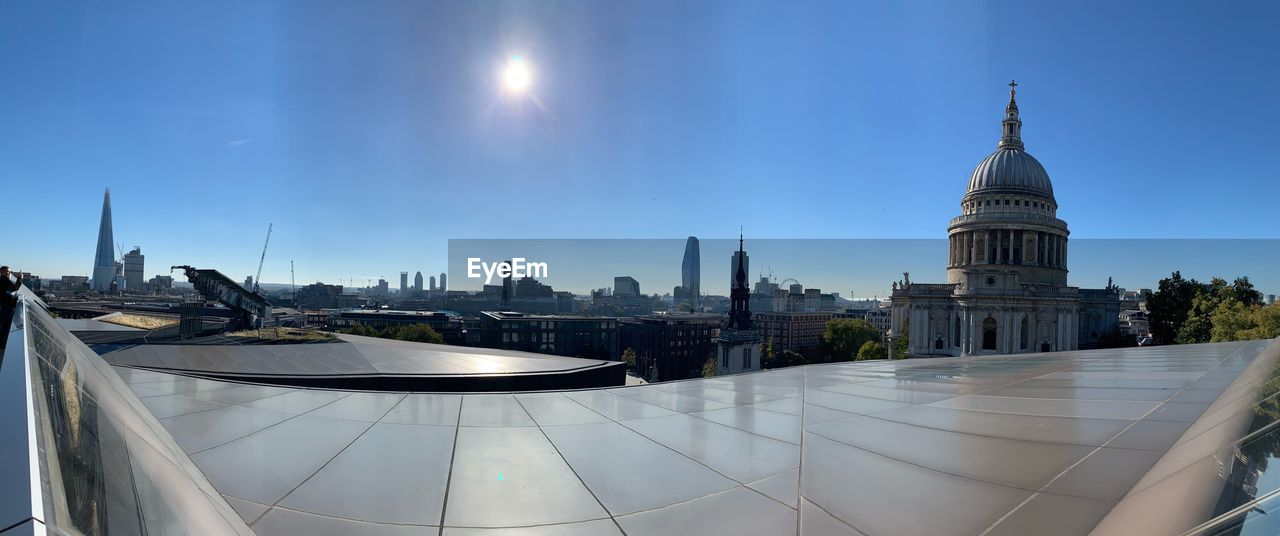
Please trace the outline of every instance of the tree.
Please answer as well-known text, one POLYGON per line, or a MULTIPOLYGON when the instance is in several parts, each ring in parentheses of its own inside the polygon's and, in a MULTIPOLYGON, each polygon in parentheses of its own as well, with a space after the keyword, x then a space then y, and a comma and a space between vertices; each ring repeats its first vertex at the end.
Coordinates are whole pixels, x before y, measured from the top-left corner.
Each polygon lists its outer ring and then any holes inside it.
POLYGON ((1265 339, 1280 337, 1280 303, 1264 307, 1259 305, 1247 306, 1241 302, 1230 300, 1219 305, 1212 315, 1212 342, 1242 340, 1265 339))
POLYGON ((340 330, 341 333, 362 336, 375 337, 379 336, 378 331, 363 323, 355 323, 354 325, 346 329, 340 330))
POLYGON ((850 361, 854 359, 857 353, 866 342, 879 339, 878 331, 864 320, 847 318, 829 320, 826 324, 822 339, 823 353, 829 361, 850 361))
POLYGON ((702 377, 706 378, 710 378, 715 376, 717 371, 717 367, 714 355, 706 360, 702 368, 702 377))
POLYGON ((784 350, 779 359, 780 365, 782 367, 787 367, 801 365, 805 364, 805 360, 804 356, 791 350, 784 350))
POLYGON ((629 347, 624 350, 621 357, 621 360, 626 363, 627 367, 630 369, 634 369, 636 365, 636 356, 634 350, 629 347))
POLYGON ((886 351, 883 345, 876 341, 866 341, 859 349, 857 353, 856 360, 860 361, 874 359, 886 359, 886 351))
POLYGON ((909 336, 909 321, 903 320, 902 329, 901 333, 897 335, 894 341, 894 359, 907 359, 907 355, 909 336))
POLYGON ((1179 272, 1175 270, 1170 277, 1159 281, 1157 291, 1148 299, 1148 308, 1150 312, 1150 329, 1154 337, 1159 341, 1166 344, 1175 342, 1192 306, 1192 302, 1204 285, 1193 279, 1184 279, 1179 272))
POLYGON ((356 335, 408 341, 440 344, 444 343, 443 337, 428 325, 419 323, 400 326, 389 326, 379 331, 364 323, 356 323, 351 327, 341 331, 342 333, 356 335))
MULTIPOLYGON (((384 332, 390 330, 391 336, 383 338, 389 338, 406 341, 426 343, 443 344, 443 337, 427 324, 419 323, 415 323, 393 328, 387 328, 384 332)), ((380 332, 379 336, 384 336, 380 332)))

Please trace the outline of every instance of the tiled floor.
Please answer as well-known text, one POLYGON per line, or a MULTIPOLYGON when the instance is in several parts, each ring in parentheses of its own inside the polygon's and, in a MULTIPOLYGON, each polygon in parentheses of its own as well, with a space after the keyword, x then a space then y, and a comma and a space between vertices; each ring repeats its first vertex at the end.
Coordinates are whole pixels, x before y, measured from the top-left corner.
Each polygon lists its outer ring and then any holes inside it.
POLYGON ((1253 401, 1245 395, 1234 405, 1223 392, 1270 341, 1003 357, 866 362, 805 367, 719 378, 590 391, 482 395, 361 393, 285 389, 224 383, 123 368, 115 369, 241 516, 260 534, 470 535, 543 534, 593 535, 744 534, 1084 534, 1095 526, 1169 450, 1195 452, 1186 436, 1206 431, 1191 427, 1207 411, 1236 411, 1253 401))

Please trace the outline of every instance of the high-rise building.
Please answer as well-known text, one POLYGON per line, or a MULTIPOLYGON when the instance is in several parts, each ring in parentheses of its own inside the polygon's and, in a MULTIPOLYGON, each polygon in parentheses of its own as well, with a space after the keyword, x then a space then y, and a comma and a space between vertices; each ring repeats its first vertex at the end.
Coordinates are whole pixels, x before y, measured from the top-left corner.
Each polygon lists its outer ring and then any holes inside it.
POLYGON ((636 297, 640 296, 640 288, 637 280, 629 276, 619 276, 614 278, 614 288, 613 295, 620 297, 636 297))
POLYGON ((684 299, 696 306, 700 304, 700 257, 699 242, 696 237, 690 236, 687 240, 682 266, 682 282, 681 287, 684 299))
POLYGON ((131 251, 123 256, 123 267, 125 279, 125 288, 130 291, 135 292, 140 292, 144 291, 144 256, 141 252, 140 247, 136 246, 131 251))
POLYGON ((402 294, 406 293, 409 289, 408 288, 408 272, 403 270, 400 274, 400 280, 399 293, 402 294))
POLYGON ((96 291, 107 291, 116 274, 113 246, 114 242, 112 224, 112 217, 109 188, 107 189, 104 196, 95 260, 92 271, 91 288, 96 291))
POLYGON ((735 286, 736 276, 741 265, 742 271, 749 274, 749 256, 741 249, 732 253, 729 280, 731 289, 735 286))
POLYGON ((414 280, 414 289, 419 292, 423 290, 423 274, 419 271, 417 271, 414 280))
POLYGON ((439 291, 443 292, 447 291, 447 285, 446 283, 447 277, 446 273, 442 272, 439 277, 439 291))
POLYGON ((254 284, 254 280, 253 276, 246 276, 244 281, 243 286, 245 290, 252 291, 254 284))
POLYGON ((436 277, 434 276, 430 276, 429 281, 429 290, 433 292, 437 290, 437 286, 436 277))

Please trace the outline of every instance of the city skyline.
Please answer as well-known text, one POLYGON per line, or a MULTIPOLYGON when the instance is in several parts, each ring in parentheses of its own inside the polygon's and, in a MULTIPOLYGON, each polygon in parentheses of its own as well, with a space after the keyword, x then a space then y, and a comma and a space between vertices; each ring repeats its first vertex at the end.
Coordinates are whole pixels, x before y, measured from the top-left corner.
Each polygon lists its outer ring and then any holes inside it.
POLYGON ((506 18, 474 6, 393 4, 347 13, 343 7, 275 7, 291 30, 199 6, 124 6, 108 12, 84 4, 8 6, 0 57, 25 84, 0 86, 0 174, 34 184, 59 184, 56 198, 12 205, 12 221, 35 222, 13 238, 7 264, 42 275, 91 275, 86 258, 103 188, 114 190, 116 241, 148 251, 148 278, 177 263, 214 267, 237 278, 255 273, 263 227, 277 224, 262 280, 287 282, 292 259, 297 281, 393 279, 400 270, 440 271, 449 238, 733 236, 737 225, 698 203, 722 202, 757 208, 767 221, 749 223, 755 238, 934 238, 942 236, 973 159, 999 137, 992 125, 1008 78, 1021 80, 1031 147, 1061 184, 1062 217, 1072 222, 1072 238, 1274 238, 1274 230, 1211 191, 1225 180, 1254 200, 1277 198, 1275 147, 1280 106, 1268 93, 1279 75, 1265 68, 1280 7, 1270 3, 1159 7, 1080 5, 1070 8, 994 3, 983 9, 937 3, 930 9, 830 4, 752 7, 713 2, 697 6, 567 5, 561 8, 505 7, 506 18), (497 69, 515 52, 535 69, 530 93, 542 104, 503 96, 497 69), (321 43, 339 9, 356 29, 390 24, 383 39, 330 48, 321 43), (443 25, 474 30, 455 50, 429 46, 431 29, 443 25), (1133 221, 1141 206, 1195 217, 1133 221), (500 207, 501 218, 476 215, 476 203, 500 207), (723 42, 684 54, 710 32, 723 42), (842 30, 848 20, 876 20, 878 26, 842 30), (396 215, 365 226, 367 212, 396 215), (324 241, 313 235, 319 218, 328 223, 324 241), (999 41, 972 28, 1002 28, 999 41), (595 211, 606 217, 561 217, 595 211))

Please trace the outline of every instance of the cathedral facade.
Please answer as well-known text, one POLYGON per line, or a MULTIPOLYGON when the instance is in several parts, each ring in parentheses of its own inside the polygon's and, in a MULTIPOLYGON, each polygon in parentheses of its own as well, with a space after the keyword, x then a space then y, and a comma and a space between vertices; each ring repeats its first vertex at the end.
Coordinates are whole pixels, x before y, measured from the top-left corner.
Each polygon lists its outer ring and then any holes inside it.
POLYGON ((997 149, 975 167, 961 202, 961 214, 949 221, 947 283, 911 283, 908 273, 894 285, 891 297, 893 336, 907 338, 907 352, 913 356, 958 356, 1061 351, 1088 347, 1118 328, 1119 292, 1109 283, 1106 289, 1084 289, 1068 286, 1068 224, 1057 217, 1057 205, 1050 180, 1043 166, 1025 150, 1021 136, 1022 125, 1016 100, 1016 84, 1011 82, 1010 98, 1003 117, 1001 137, 997 149))

